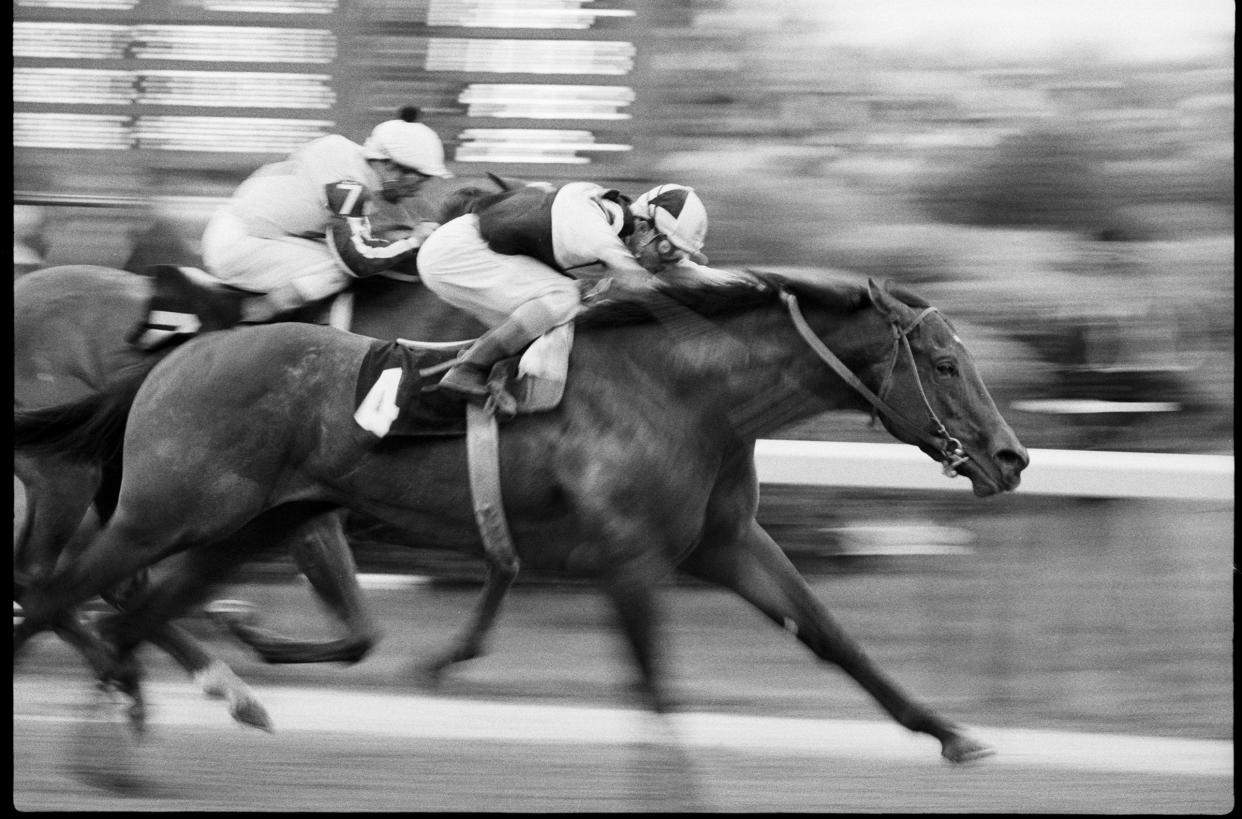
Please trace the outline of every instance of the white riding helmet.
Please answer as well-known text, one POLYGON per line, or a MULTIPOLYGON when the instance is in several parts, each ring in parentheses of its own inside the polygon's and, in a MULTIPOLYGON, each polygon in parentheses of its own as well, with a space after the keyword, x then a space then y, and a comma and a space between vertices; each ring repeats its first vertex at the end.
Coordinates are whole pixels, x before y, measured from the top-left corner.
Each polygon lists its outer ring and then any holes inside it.
POLYGON ((425 125, 417 121, 419 113, 415 106, 407 106, 400 111, 400 118, 382 122, 375 127, 363 145, 366 159, 387 159, 407 168, 411 168, 431 176, 453 176, 444 166, 443 148, 437 136, 425 125))
POLYGON ((646 192, 633 202, 630 209, 635 216, 652 222, 658 232, 664 235, 677 248, 687 253, 692 260, 700 264, 706 264, 708 260, 701 252, 707 231, 708 223, 705 206, 691 187, 670 183, 661 185, 646 192))

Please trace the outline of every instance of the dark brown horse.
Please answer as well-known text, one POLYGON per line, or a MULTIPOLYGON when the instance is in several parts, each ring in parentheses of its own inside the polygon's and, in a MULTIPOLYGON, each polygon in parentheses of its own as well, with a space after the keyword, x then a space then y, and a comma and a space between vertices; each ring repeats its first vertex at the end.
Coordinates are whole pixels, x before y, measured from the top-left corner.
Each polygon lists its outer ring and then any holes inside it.
MULTIPOLYGON (((501 471, 506 514, 522 562, 531 567, 594 577, 609 597, 640 671, 640 689, 656 712, 668 709, 660 656, 657 581, 674 568, 733 590, 827 661, 844 668, 902 726, 937 737, 947 759, 964 762, 989 750, 900 689, 848 638, 758 522, 754 441, 775 428, 827 408, 867 408, 872 395, 888 430, 970 480, 979 497, 1015 489, 1028 454, 996 409, 967 350, 943 316, 920 301, 859 281, 754 275, 730 284, 663 284, 646 297, 595 307, 581 316, 564 402, 552 412, 517 417, 501 430, 501 471)), ((286 324, 207 335, 179 349, 149 375, 132 403, 93 399, 49 412, 19 413, 14 424, 18 447, 52 447, 68 453, 97 446, 96 423, 129 410, 124 457, 125 478, 115 514, 82 556, 28 595, 27 620, 15 631, 15 650, 33 633, 62 621, 78 603, 171 554, 184 553, 186 569, 141 594, 107 625, 121 662, 114 673, 138 686, 131 651, 157 627, 175 617, 272 536, 342 506, 409 531, 423 544, 484 554, 473 516, 463 439, 419 438, 375 439, 353 423, 355 375, 371 344, 367 339, 321 327, 286 324)))
MULTIPOLYGON (((147 353, 125 340, 144 315, 155 285, 151 277, 97 266, 75 265, 40 270, 23 276, 14 284, 14 396, 16 409, 47 407, 101 393, 119 383, 137 384, 172 348, 147 353)), ((91 506, 100 520, 106 521, 113 511, 121 477, 120 453, 106 452, 96 459, 67 459, 55 453, 15 452, 14 470, 25 491, 25 516, 15 541, 16 600, 20 603, 25 583, 50 576, 63 554, 71 560, 84 535, 80 530, 91 506)), ((327 515, 285 538, 312 586, 347 627, 346 637, 317 643, 297 643, 291 651, 284 641, 238 625, 238 635, 259 641, 255 648, 269 661, 359 660, 378 640, 378 631, 360 597, 339 516, 327 515)), ((353 291, 353 330, 379 338, 407 337, 434 340, 456 340, 476 336, 484 329, 473 318, 446 305, 416 283, 378 277, 359 281, 353 291)), ((427 180, 415 198, 380 207, 374 220, 377 233, 396 234, 423 220, 447 220, 466 207, 477 192, 490 193, 517 182, 490 177, 427 180)), ((243 682, 185 632, 170 624, 153 639, 199 681, 207 693, 228 698, 233 715, 244 723, 268 727, 268 717, 243 682)), ((66 623, 59 633, 81 648, 89 638, 75 623, 66 623)), ((315 322, 327 314, 323 305, 315 305, 293 318, 315 322)), ((106 595, 114 603, 124 590, 106 595)))

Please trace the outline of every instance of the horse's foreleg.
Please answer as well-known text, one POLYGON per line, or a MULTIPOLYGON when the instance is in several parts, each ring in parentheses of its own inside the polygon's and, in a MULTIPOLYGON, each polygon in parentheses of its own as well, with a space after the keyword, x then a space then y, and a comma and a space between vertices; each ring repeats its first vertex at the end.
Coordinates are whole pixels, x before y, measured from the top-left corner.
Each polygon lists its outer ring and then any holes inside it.
POLYGON ((472 612, 468 625, 457 637, 449 649, 421 665, 420 671, 432 686, 438 682, 444 670, 453 664, 473 659, 482 655, 486 638, 492 627, 501 605, 518 572, 519 564, 516 559, 511 562, 489 560, 483 588, 472 612))
POLYGON ((220 609, 213 612, 213 617, 224 624, 233 635, 258 653, 265 662, 276 664, 332 662, 356 663, 365 657, 379 641, 381 632, 366 604, 356 573, 356 567, 342 526, 343 512, 334 512, 313 520, 307 527, 294 533, 291 547, 296 562, 320 599, 346 627, 347 635, 343 638, 324 641, 296 639, 253 625, 232 612, 220 609))
POLYGON ((684 561, 681 568, 689 574, 732 589, 779 625, 792 633, 822 659, 837 665, 857 682, 899 723, 910 730, 929 734, 942 742, 942 754, 953 763, 969 761, 991 754, 990 749, 963 734, 960 729, 906 693, 882 672, 820 602, 796 569, 769 535, 752 519, 740 537, 726 541, 705 543, 684 561))
POLYGON ((657 588, 665 569, 658 561, 637 560, 614 568, 604 580, 604 588, 614 608, 622 634, 639 671, 637 691, 643 702, 655 712, 644 731, 647 735, 639 745, 638 769, 634 771, 635 789, 641 810, 696 812, 704 810, 702 798, 692 764, 670 718, 674 703, 666 687, 666 677, 661 653, 662 621, 657 588))
POLYGON ((604 580, 604 588, 614 608, 622 634, 639 671, 637 689, 645 704, 658 714, 665 714, 671 710, 672 703, 666 689, 659 643, 661 619, 657 589, 660 574, 651 567, 645 567, 637 560, 613 569, 604 580))

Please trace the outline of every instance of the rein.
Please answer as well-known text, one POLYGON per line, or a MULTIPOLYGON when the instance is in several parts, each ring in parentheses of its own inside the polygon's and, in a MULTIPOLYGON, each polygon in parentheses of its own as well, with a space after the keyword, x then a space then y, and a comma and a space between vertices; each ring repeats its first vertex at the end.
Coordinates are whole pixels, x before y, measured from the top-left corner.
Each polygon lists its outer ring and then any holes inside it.
POLYGON ((894 345, 887 372, 881 384, 879 396, 872 392, 821 340, 805 320, 795 295, 787 290, 781 290, 781 297, 799 334, 811 349, 840 377, 871 404, 876 412, 882 413, 891 420, 907 428, 919 442, 930 446, 939 452, 944 474, 948 477, 957 477, 956 469, 969 460, 959 440, 950 435, 932 407, 923 388, 908 336, 926 317, 938 311, 931 307, 926 308, 904 329, 895 321, 890 322, 894 335, 894 345), (931 433, 905 416, 882 399, 887 394, 899 355, 903 349, 910 363, 920 397, 934 428, 931 433))

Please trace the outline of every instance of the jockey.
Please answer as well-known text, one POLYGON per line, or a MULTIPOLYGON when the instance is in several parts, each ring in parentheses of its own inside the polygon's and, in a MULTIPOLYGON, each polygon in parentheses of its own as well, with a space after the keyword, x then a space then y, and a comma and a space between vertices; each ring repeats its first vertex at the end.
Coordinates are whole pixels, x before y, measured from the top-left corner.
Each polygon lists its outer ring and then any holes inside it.
POLYGON ((422 245, 417 265, 423 284, 447 302, 474 315, 490 329, 467 349, 439 383, 440 388, 469 397, 487 396, 486 382, 493 364, 515 354, 544 333, 572 319, 582 304, 582 283, 595 282, 600 289, 614 283, 622 288, 639 289, 651 286, 656 275, 687 266, 699 270, 707 260, 701 251, 707 228, 707 212, 692 188, 666 183, 632 201, 620 192, 587 182, 570 182, 557 188, 543 183, 514 189, 481 200, 473 212, 451 220, 434 231, 422 245))
POLYGON ((266 294, 266 298, 247 300, 242 317, 243 322, 259 322, 345 290, 353 278, 364 277, 412 263, 425 232, 391 242, 371 237, 368 215, 376 192, 392 203, 409 194, 410 184, 431 176, 452 177, 443 164, 443 149, 433 131, 417 121, 418 109, 410 106, 401 110, 401 118, 379 123, 363 146, 337 134, 321 137, 292 152, 286 159, 261 167, 240 185, 229 201, 212 216, 202 238, 202 256, 209 273, 230 285, 266 294))

